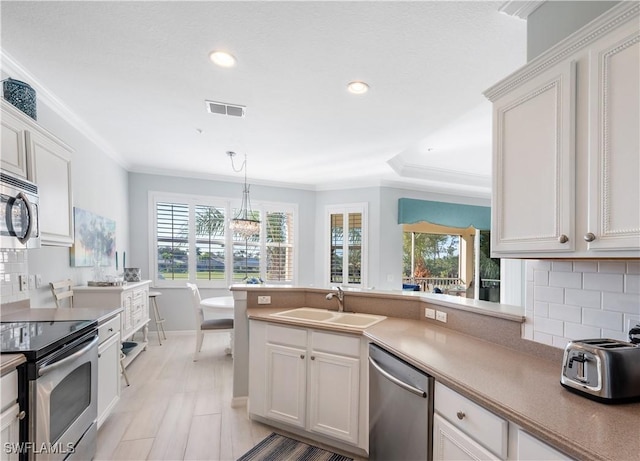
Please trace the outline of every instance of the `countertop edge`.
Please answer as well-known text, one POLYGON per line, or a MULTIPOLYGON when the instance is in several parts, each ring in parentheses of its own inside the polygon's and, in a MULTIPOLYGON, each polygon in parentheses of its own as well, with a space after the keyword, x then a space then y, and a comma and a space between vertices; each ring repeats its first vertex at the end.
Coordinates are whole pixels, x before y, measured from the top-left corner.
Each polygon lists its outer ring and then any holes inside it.
POLYGON ((4 376, 11 372, 15 369, 21 364, 26 362, 26 357, 22 354, 2 354, 0 357, 0 376, 4 376))

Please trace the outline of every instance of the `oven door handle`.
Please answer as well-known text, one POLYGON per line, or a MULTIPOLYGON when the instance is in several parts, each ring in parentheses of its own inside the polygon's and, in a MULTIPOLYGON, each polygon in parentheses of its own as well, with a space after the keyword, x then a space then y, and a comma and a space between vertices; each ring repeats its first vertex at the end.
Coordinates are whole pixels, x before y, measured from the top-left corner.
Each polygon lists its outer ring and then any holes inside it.
POLYGON ((76 359, 87 352, 90 349, 97 344, 100 338, 97 335, 89 344, 85 346, 81 349, 75 352, 71 355, 61 360, 45 366, 40 367, 38 373, 40 377, 58 368, 63 365, 76 359))

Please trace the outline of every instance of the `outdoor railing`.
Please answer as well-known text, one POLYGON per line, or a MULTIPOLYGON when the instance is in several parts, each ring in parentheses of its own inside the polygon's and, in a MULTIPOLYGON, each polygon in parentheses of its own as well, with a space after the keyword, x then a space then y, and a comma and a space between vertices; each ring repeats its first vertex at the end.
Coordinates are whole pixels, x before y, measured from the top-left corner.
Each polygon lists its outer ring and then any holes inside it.
POLYGON ((426 277, 403 277, 403 284, 411 284, 420 286, 420 291, 432 292, 435 287, 440 288, 444 292, 450 288, 457 286, 466 286, 463 280, 459 278, 426 277))

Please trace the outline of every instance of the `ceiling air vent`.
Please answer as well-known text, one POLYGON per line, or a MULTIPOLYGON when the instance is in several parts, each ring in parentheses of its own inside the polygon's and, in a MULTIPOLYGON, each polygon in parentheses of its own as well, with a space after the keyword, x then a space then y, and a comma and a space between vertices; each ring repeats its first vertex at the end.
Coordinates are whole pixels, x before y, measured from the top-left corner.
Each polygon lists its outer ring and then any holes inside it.
POLYGON ((205 100, 206 105, 208 113, 217 114, 230 116, 237 117, 244 117, 246 108, 245 106, 228 104, 227 103, 205 100))

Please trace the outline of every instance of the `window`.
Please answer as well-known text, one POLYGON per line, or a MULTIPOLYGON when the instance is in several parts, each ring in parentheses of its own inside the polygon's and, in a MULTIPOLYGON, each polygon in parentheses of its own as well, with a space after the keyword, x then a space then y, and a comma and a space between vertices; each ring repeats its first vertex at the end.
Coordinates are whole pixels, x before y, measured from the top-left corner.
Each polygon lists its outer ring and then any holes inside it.
POLYGON ((234 216, 238 209, 232 207, 232 200, 207 197, 164 195, 152 192, 149 206, 153 210, 152 229, 152 240, 150 274, 157 286, 183 286, 187 282, 196 282, 202 286, 223 287, 257 277, 268 283, 295 283, 295 226, 296 206, 286 204, 258 204, 254 209, 255 218, 262 220, 260 233, 247 239, 229 230, 229 217, 234 216))
POLYGON ((328 207, 327 211, 328 221, 328 237, 329 241, 328 250, 328 284, 334 284, 358 286, 366 286, 366 253, 365 249, 366 239, 366 204, 356 204, 340 207, 328 207))

